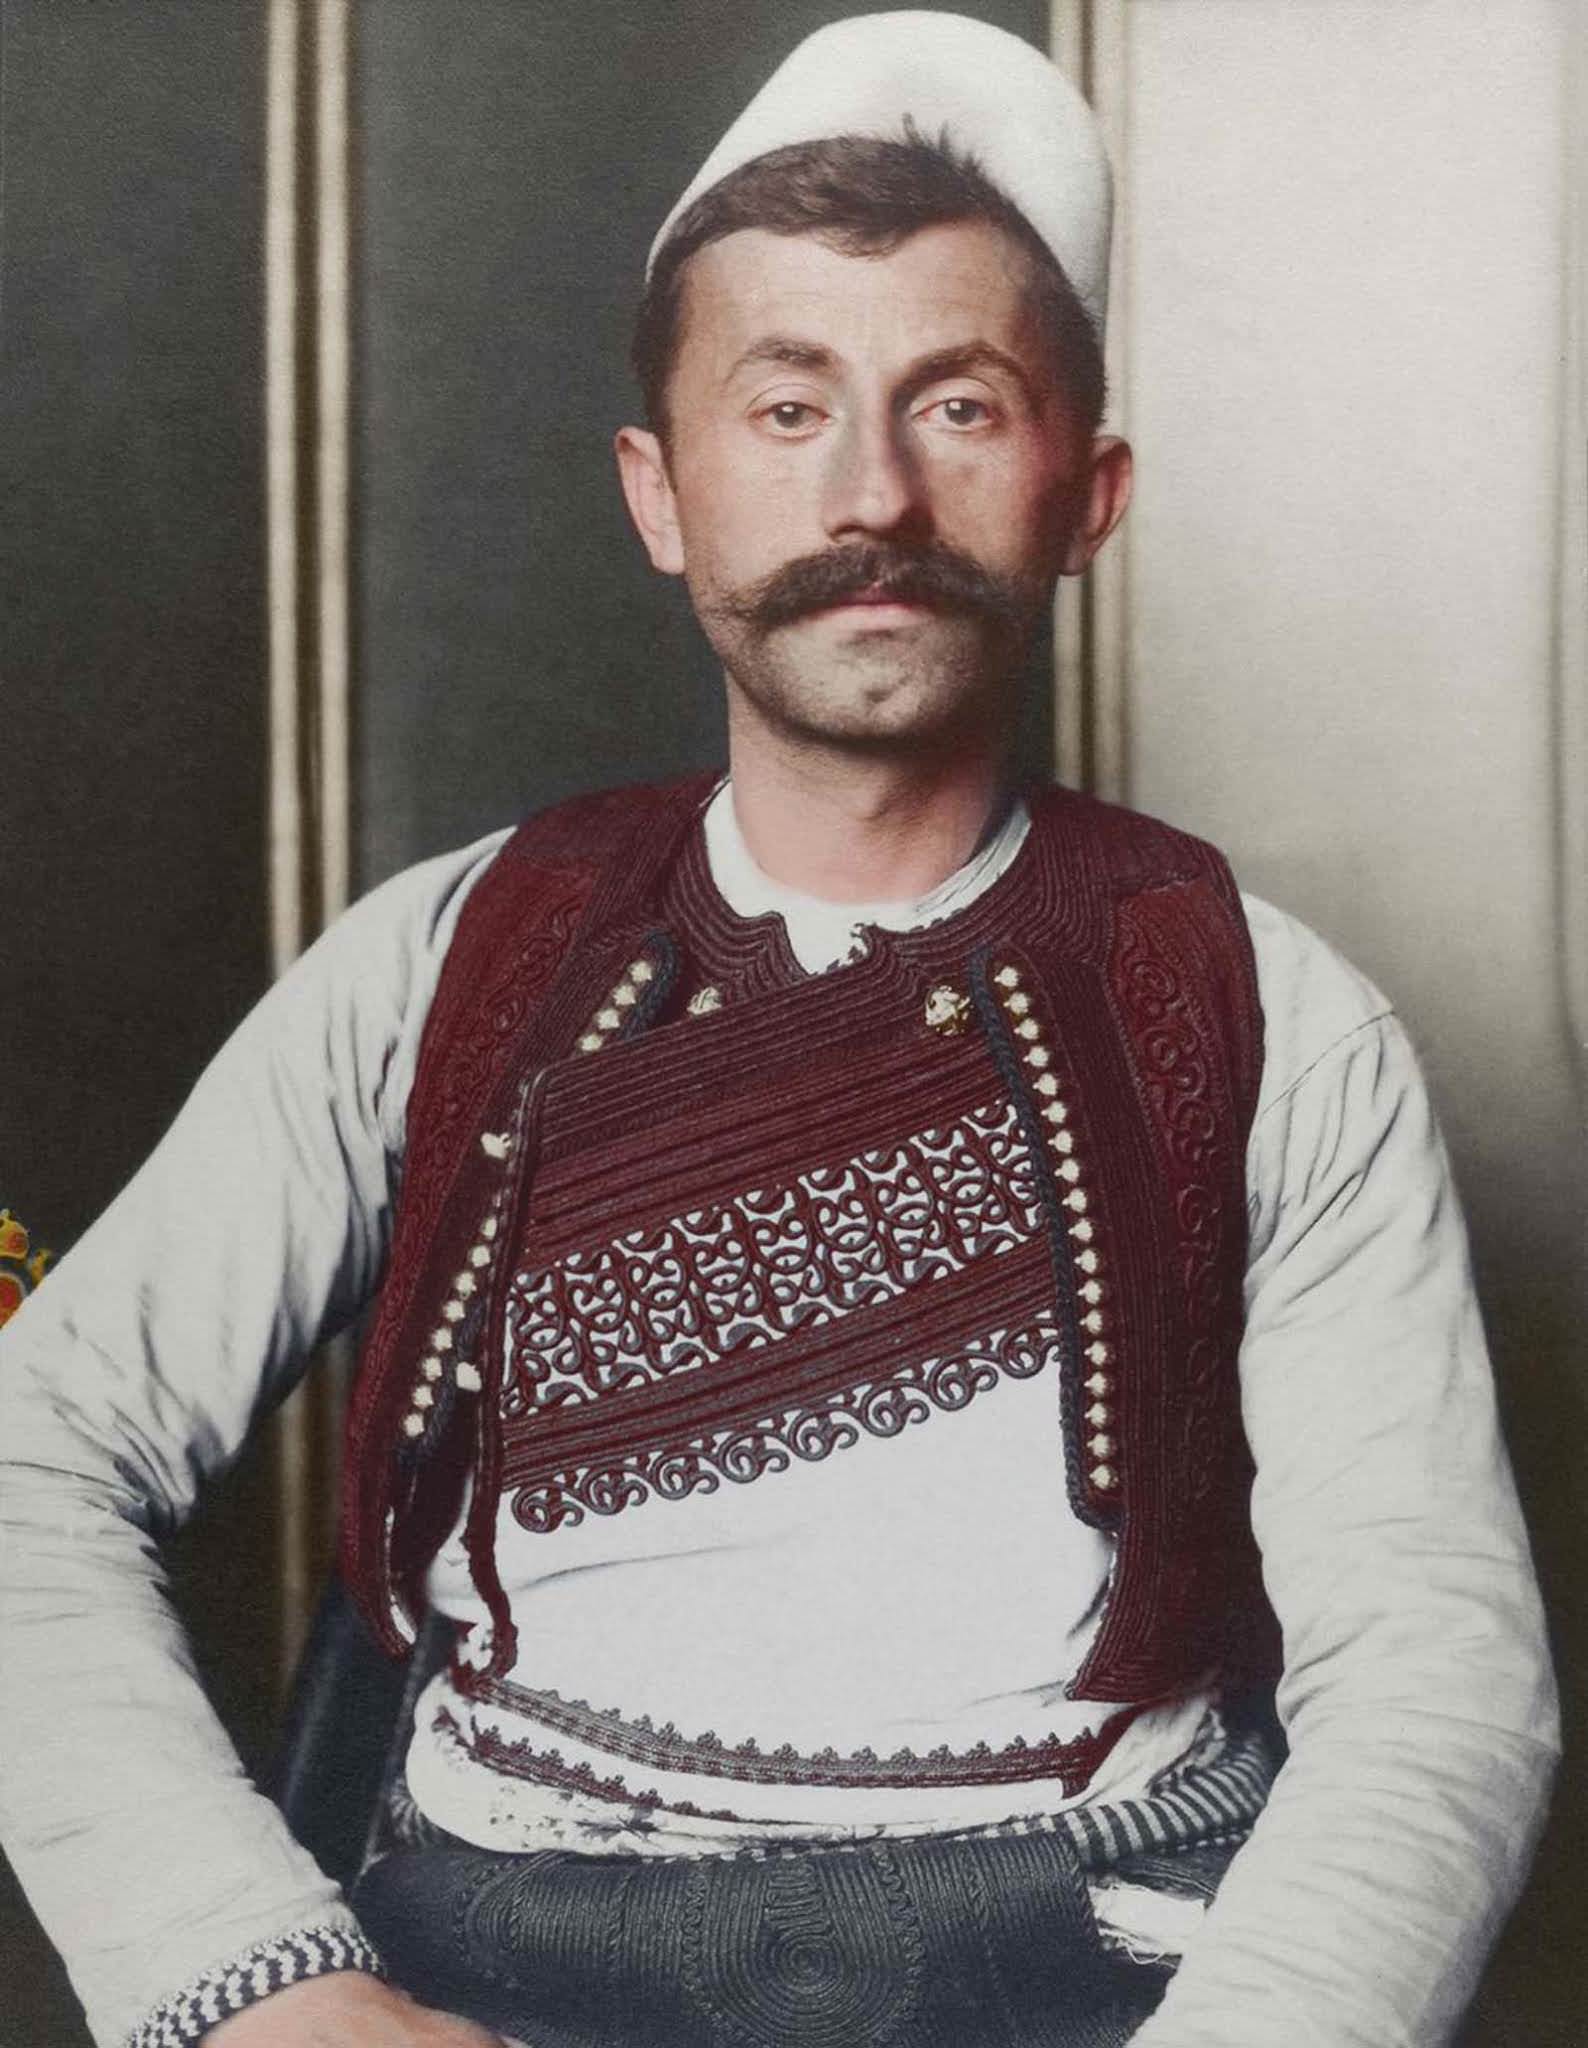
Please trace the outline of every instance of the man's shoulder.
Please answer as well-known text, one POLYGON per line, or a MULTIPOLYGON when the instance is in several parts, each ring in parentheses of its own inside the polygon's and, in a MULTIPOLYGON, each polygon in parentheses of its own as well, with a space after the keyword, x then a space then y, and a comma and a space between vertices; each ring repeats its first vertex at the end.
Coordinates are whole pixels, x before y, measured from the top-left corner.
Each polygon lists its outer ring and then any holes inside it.
POLYGON ((512 826, 495 829, 470 842, 413 862, 372 885, 332 922, 309 949, 301 964, 306 971, 333 974, 351 964, 368 970, 382 954, 414 966, 426 956, 445 951, 466 902, 512 837, 512 826))
POLYGON ((1352 1042, 1400 1031, 1392 1005, 1379 988, 1319 933, 1299 917, 1238 886, 1227 855, 1209 841, 1149 813, 1053 785, 1027 793, 1034 821, 1051 832, 1083 835, 1121 894, 1195 880, 1205 881, 1245 921, 1263 1021, 1263 1058, 1257 1115, 1352 1042))
POLYGON ((642 843, 671 820, 686 817, 703 806, 722 777, 722 770, 714 769, 659 781, 642 782, 577 793, 525 815, 508 837, 503 851, 510 864, 597 864, 622 856, 626 848, 642 843))
POLYGON ((537 874, 577 871, 586 876, 622 857, 625 848, 646 840, 670 817, 703 804, 721 775, 714 773, 580 793, 541 807, 472 841, 411 863, 372 886, 324 933, 317 947, 336 955, 352 950, 366 953, 383 943, 408 956, 445 952, 472 901, 477 916, 496 897, 514 899, 537 874))
POLYGON ((511 834, 509 828, 413 863, 377 882, 341 912, 265 992, 220 1054, 220 1063, 229 1066, 262 1056, 301 1062, 311 1071, 329 1044, 358 1046, 373 1071, 383 1071, 393 1048, 421 1025, 463 913, 511 834))
POLYGON ((527 944, 537 955, 559 951, 582 918, 603 930, 620 927, 649 900, 649 887, 721 777, 716 773, 700 773, 665 782, 644 783, 574 795, 529 814, 499 838, 493 854, 480 871, 455 922, 451 948, 471 975, 527 944))
POLYGON ((1177 881, 1214 880, 1234 899, 1234 884, 1226 857, 1214 844, 1153 814, 1056 784, 1028 788, 1026 798, 1035 827, 1056 836, 1084 842, 1093 862, 1109 876, 1113 888, 1123 893, 1165 886, 1177 881))
POLYGON ((1394 1028, 1394 1007, 1378 987, 1304 920, 1245 890, 1240 896, 1253 946, 1265 1038, 1264 1072, 1258 1107, 1258 1115, 1341 1050, 1356 1041, 1394 1028))

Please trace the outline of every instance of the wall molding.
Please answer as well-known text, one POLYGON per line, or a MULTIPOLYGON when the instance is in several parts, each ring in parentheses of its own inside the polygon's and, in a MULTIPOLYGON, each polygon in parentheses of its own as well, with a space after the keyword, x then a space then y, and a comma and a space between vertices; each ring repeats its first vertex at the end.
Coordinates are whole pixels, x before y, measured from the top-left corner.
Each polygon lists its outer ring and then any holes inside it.
MULTIPOLYGON (((350 414, 351 410, 350 88, 351 0, 268 0, 265 110, 266 496, 268 580, 268 896, 272 971, 280 975, 349 900, 351 880, 350 414)), ((273 1438, 278 1664, 283 1684, 293 1670, 335 1540, 337 1442, 351 1348, 339 1340, 326 1347, 276 1420, 273 1438)))
POLYGON ((1578 7, 1566 11, 1567 60, 1562 69, 1562 327, 1555 620, 1553 652, 1557 890, 1556 909, 1562 1004, 1577 1079, 1579 1107, 1588 1112, 1588 367, 1588 118, 1588 19, 1578 7))
MULTIPOLYGON (((1061 581, 1055 617, 1054 771, 1062 782, 1117 801, 1127 801, 1130 793, 1129 653, 1130 527, 1128 518, 1081 579, 1061 581)), ((1108 328, 1105 353, 1110 399, 1107 426, 1113 433, 1128 434, 1130 409, 1131 270, 1130 265, 1130 66, 1128 0, 1050 0, 1049 51, 1092 102, 1111 158, 1114 175, 1114 209, 1108 328)))
POLYGON ((298 0, 270 0, 266 26, 264 263, 265 267, 265 390, 268 673, 267 893, 272 971, 278 975, 302 949, 304 922, 304 791, 301 772, 302 738, 299 620, 299 486, 300 390, 299 353, 300 66, 301 22, 298 0))

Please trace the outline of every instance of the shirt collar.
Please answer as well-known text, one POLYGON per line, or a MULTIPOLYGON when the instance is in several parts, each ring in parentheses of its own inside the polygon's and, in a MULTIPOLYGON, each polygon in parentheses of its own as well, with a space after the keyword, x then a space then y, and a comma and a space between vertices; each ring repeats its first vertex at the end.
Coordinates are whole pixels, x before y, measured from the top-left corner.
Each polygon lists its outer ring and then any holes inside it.
POLYGON ((941 920, 967 907, 1004 873, 1020 849, 1031 824, 1025 801, 1016 797, 998 825, 959 868, 926 894, 914 898, 838 903, 787 887, 764 873, 745 844, 734 809, 731 782, 725 779, 708 803, 703 818, 706 851, 713 882, 731 910, 746 920, 774 912, 783 919, 791 948, 807 972, 818 972, 853 958, 863 949, 862 928, 868 925, 894 931, 913 930, 941 920))

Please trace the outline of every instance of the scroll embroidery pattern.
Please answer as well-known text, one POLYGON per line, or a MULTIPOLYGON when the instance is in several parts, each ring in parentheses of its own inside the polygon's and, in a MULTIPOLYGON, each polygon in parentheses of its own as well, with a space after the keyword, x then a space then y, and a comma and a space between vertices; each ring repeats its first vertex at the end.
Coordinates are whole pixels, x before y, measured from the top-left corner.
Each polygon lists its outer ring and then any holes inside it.
POLYGON ((654 1498, 677 1500, 716 1491, 724 1479, 741 1485, 789 1468, 796 1461, 817 1462, 860 1441, 862 1434, 884 1439, 898 1436, 909 1424, 926 1420, 934 1411, 953 1413, 996 1386, 1002 1378, 1031 1379, 1057 1360, 1059 1340, 1054 1318, 1046 1311, 1018 1329, 992 1331, 987 1338, 948 1355, 909 1362, 884 1379, 847 1387, 817 1403, 796 1405, 769 1414, 751 1424, 697 1435, 683 1444, 580 1465, 514 1494, 513 1512, 520 1525, 537 1534, 582 1521, 587 1512, 610 1516, 654 1498))
POLYGON ((512 1365, 502 1394, 504 1419, 700 1367, 742 1348, 772 1343, 807 1324, 824 1323, 1027 1240, 1041 1228, 1035 1168, 1010 1105, 1002 1104, 835 1167, 812 1170, 785 1187, 752 1190, 714 1209, 698 1210, 515 1278, 507 1312, 512 1365))
POLYGON ((1120 914, 1121 942, 1115 973, 1125 1015, 1139 1049, 1140 1065, 1159 1137, 1177 1234, 1177 1258, 1187 1332, 1182 1424, 1187 1445, 1187 1503, 1207 1498, 1220 1470, 1225 1411, 1218 1389, 1232 1276, 1224 1218, 1226 1191, 1232 1184, 1231 1163, 1219 1144, 1231 1122, 1211 1028, 1193 997, 1196 982, 1173 951, 1173 926, 1159 898, 1149 896, 1131 904, 1120 914))
POLYGON ((1039 1170, 1010 1103, 1003 1101, 884 1148, 698 1209, 516 1275, 508 1298, 509 1361, 500 1402, 505 1426, 524 1447, 618 1395, 614 1419, 669 1384, 697 1388, 690 1415, 660 1431, 636 1408, 629 1442, 621 1429, 550 1472, 524 1472, 511 1504, 519 1524, 537 1533, 659 1499, 678 1500, 824 1458, 869 1436, 887 1439, 934 1413, 958 1410, 1005 1378, 1032 1379, 1054 1360, 1059 1339, 1052 1310, 1031 1300, 945 1335, 932 1327, 939 1286, 979 1285, 976 1276, 1012 1253, 1026 1254, 1040 1239, 1039 1170), (861 1346, 818 1386, 780 1372, 782 1350, 836 1347, 846 1317, 875 1331, 875 1315, 897 1319, 896 1340, 868 1365, 861 1346), (714 1369, 731 1378, 755 1364, 756 1392, 716 1402, 714 1369))

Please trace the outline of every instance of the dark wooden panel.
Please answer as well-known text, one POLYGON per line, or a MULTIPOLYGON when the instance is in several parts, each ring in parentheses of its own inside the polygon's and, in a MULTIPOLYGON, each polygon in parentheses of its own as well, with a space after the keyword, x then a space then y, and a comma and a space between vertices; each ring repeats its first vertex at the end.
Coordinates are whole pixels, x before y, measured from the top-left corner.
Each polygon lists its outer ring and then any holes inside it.
POLYGON ((262 900, 262 669, 258 22, 252 7, 153 0, 5 0, 4 15, 5 230, 0 281, 0 662, 6 707, 0 785, 5 874, 0 896, 0 1021, 6 1064, 0 1194, 54 1243, 74 1237, 148 1151, 200 1064, 266 978, 262 900))
MULTIPOLYGON (((5 202, 0 264, 0 670, 5 713, 0 753, 0 1048, 0 1194, 48 1244, 67 1245, 142 1161, 203 1063, 267 978, 263 901, 263 688, 260 359, 260 11, 237 0, 0 0, 0 130, 5 202)), ((4 1870, 0 1870, 0 2040, 33 2048, 74 2048, 87 2040, 60 1972, 4 1870)), ((223 1533, 213 1527, 183 1549, 202 1658, 246 1743, 265 1701, 246 1602, 201 1601, 223 1533)), ((249 1547, 261 1544, 258 1467, 220 1512, 232 1533, 228 1584, 247 1583, 249 1547)))

